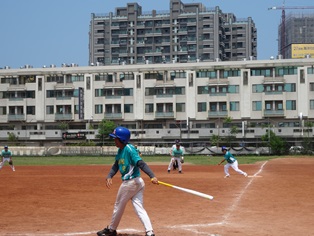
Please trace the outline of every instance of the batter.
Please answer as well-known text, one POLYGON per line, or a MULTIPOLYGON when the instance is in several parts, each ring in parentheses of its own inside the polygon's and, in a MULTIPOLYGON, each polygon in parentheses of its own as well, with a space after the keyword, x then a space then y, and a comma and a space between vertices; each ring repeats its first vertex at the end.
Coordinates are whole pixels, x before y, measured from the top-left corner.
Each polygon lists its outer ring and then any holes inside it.
POLYGON ((158 180, 145 162, 141 158, 133 145, 129 144, 130 136, 130 131, 126 128, 120 126, 116 128, 110 137, 114 138, 115 144, 119 148, 113 165, 106 179, 106 185, 109 189, 112 184, 112 177, 120 170, 122 182, 118 191, 110 225, 97 233, 98 236, 116 236, 117 234, 116 230, 119 224, 128 201, 131 200, 135 211, 143 224, 146 232, 146 236, 155 236, 151 222, 143 205, 143 196, 145 185, 144 181, 140 176, 140 169, 144 172, 151 178, 151 182, 158 185, 158 180))

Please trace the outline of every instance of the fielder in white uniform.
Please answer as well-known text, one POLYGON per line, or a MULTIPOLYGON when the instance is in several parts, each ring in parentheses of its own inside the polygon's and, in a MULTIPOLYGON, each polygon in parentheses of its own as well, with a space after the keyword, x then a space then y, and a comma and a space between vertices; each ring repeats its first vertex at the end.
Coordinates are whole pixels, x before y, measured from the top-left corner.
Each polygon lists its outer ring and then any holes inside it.
POLYGON ((110 137, 114 138, 115 144, 119 148, 113 165, 107 177, 106 182, 107 187, 110 188, 112 184, 112 178, 119 170, 121 174, 122 183, 119 189, 114 207, 112 218, 110 225, 97 233, 98 236, 116 236, 117 232, 116 230, 119 224, 128 201, 131 200, 135 211, 144 226, 146 232, 146 236, 155 236, 150 219, 143 205, 143 196, 145 185, 144 181, 140 176, 140 169, 144 172, 151 178, 151 182, 158 185, 158 180, 145 162, 141 158, 133 145, 127 143, 130 141, 130 131, 126 128, 120 126, 116 128, 110 137))
POLYGON ((170 151, 171 158, 170 162, 168 166, 168 173, 170 173, 171 168, 175 162, 179 164, 178 165, 179 173, 182 173, 182 164, 184 161, 184 148, 180 145, 180 141, 178 140, 176 140, 176 144, 172 146, 172 147, 170 151))
POLYGON ((234 170, 240 174, 245 175, 243 176, 247 177, 247 173, 244 172, 238 168, 238 162, 236 158, 228 151, 226 147, 223 146, 222 149, 223 155, 224 153, 224 158, 218 165, 222 164, 225 161, 227 161, 227 163, 224 167, 225 177, 226 178, 230 177, 229 170, 229 169, 231 166, 234 170))
POLYGON ((1 153, 2 161, 0 163, 0 171, 3 166, 4 166, 5 162, 8 162, 12 170, 15 171, 15 168, 13 164, 12 157, 12 153, 8 148, 8 146, 4 146, 4 151, 3 149, 1 153))

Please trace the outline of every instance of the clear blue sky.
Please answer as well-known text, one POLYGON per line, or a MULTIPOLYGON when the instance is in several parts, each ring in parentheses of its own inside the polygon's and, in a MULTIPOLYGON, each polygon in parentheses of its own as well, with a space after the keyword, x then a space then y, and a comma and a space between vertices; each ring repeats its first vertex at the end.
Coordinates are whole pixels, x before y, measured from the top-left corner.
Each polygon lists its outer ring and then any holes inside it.
MULTIPOLYGON (((114 12, 116 7, 124 7, 129 2, 137 2, 133 0, 23 0, 0 0, 0 67, 9 66, 12 68, 18 68, 27 64, 36 67, 53 64, 59 66, 63 63, 75 63, 80 66, 84 66, 88 65, 88 36, 91 13, 103 13, 114 12)), ((272 56, 276 56, 278 50, 277 33, 281 15, 281 10, 268 10, 268 7, 277 6, 282 6, 284 0, 183 0, 184 3, 197 2, 201 2, 207 7, 212 7, 219 6, 223 12, 230 12, 235 14, 239 18, 243 18, 252 17, 256 25, 258 32, 258 59, 268 59, 272 56)), ((169 10, 169 0, 139 0, 138 3, 143 7, 143 11, 160 10, 169 10)), ((314 5, 313 0, 285 0, 285 6, 307 6, 314 5)), ((293 10, 296 13, 300 12, 313 13, 314 10, 293 10)), ((291 10, 286 10, 287 15, 291 10)))

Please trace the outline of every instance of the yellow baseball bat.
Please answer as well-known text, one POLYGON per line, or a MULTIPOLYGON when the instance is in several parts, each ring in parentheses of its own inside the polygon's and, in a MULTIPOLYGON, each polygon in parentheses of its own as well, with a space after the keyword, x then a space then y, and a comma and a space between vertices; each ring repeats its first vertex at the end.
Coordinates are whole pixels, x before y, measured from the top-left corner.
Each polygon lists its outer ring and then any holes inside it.
POLYGON ((159 184, 169 187, 177 189, 181 191, 183 191, 197 196, 211 200, 213 200, 214 197, 210 195, 206 194, 193 190, 181 187, 176 186, 171 184, 160 181, 158 181, 159 184))

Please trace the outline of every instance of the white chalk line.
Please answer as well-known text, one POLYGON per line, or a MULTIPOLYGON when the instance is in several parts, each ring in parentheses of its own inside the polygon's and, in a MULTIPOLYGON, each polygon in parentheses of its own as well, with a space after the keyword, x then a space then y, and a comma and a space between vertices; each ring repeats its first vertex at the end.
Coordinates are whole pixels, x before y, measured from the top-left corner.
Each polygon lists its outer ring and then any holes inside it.
MULTIPOLYGON (((235 200, 229 209, 229 212, 223 216, 223 223, 226 224, 228 219, 233 212, 235 210, 239 203, 243 195, 251 184, 253 182, 254 178, 251 178, 250 180, 235 200)), ((262 172, 264 166, 265 166, 268 161, 265 161, 257 172, 253 175, 254 177, 258 175, 258 174, 262 172)))
MULTIPOLYGON (((228 210, 229 212, 223 216, 223 220, 220 222, 204 224, 190 224, 170 226, 169 226, 165 228, 174 229, 180 229, 193 232, 193 234, 212 236, 217 236, 217 234, 211 234, 207 232, 202 232, 195 228, 207 227, 220 225, 227 224, 228 219, 231 215, 238 205, 242 197, 248 188, 251 184, 253 182, 254 178, 252 178, 243 189, 231 206, 228 210)), ((95 231, 89 231, 87 232, 75 232, 71 233, 47 234, 40 234, 42 236, 74 236, 85 235, 94 234, 97 232, 95 231)), ((143 232, 142 230, 130 229, 119 229, 119 232, 124 233, 130 233, 130 232, 134 233, 138 233, 143 232)), ((257 177, 262 171, 264 167, 268 161, 265 161, 260 168, 252 177, 257 177)), ((14 235, 21 236, 38 236, 39 234, 16 234, 14 235)))

